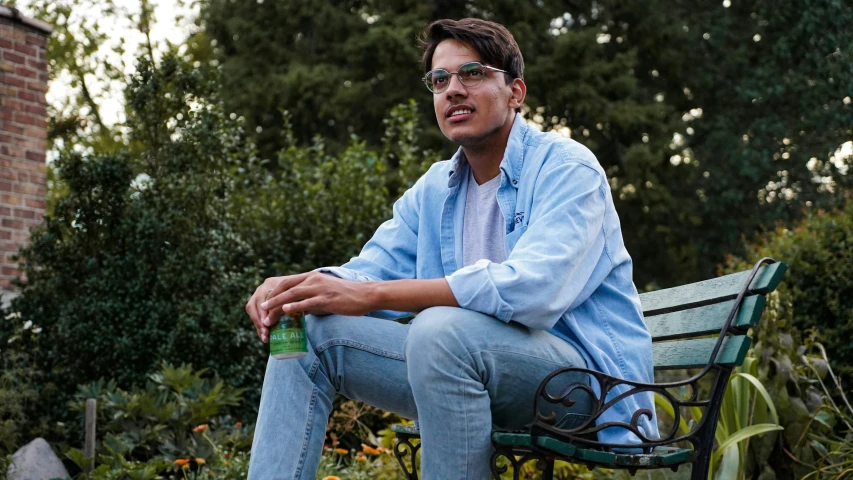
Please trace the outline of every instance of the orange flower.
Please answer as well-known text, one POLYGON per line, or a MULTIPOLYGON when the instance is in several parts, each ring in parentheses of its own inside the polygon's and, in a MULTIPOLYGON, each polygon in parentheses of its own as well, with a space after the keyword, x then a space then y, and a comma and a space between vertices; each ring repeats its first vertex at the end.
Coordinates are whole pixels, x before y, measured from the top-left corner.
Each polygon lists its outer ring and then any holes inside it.
POLYGON ((345 455, 349 454, 349 451, 345 449, 341 448, 335 448, 335 450, 338 454, 345 455))
POLYGON ((358 452, 356 455, 355 460, 362 462, 366 462, 367 460, 368 459, 364 456, 363 452, 358 452))
POLYGON ((176 459, 174 462, 175 465, 182 466, 189 464, 190 460, 188 459, 176 459))
POLYGON ((373 455, 379 455, 381 452, 377 449, 366 444, 362 443, 363 451, 366 453, 373 455))
POLYGON ((206 463, 206 461, 205 459, 201 457, 196 457, 195 460, 197 464, 202 465, 206 463))
POLYGON ((243 426, 242 422, 236 422, 235 427, 237 428, 241 428, 243 426))
POLYGON ((205 431, 208 427, 208 424, 201 424, 194 428, 193 429, 194 432, 201 432, 205 431))
POLYGON ((336 476, 326 476, 325 478, 324 476, 322 480, 340 480, 340 478, 336 476))

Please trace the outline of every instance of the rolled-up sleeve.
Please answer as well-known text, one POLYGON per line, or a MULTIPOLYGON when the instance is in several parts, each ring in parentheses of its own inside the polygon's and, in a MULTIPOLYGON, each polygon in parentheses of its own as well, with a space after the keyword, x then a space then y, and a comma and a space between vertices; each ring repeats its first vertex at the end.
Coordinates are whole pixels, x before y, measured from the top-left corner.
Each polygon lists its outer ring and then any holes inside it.
POLYGON ((583 302, 596 288, 591 279, 606 252, 604 221, 606 205, 606 184, 603 174, 595 168, 584 163, 568 160, 541 174, 536 184, 530 221, 505 262, 499 263, 481 260, 446 277, 460 306, 494 316, 504 321, 512 320, 536 329, 550 329, 568 309, 583 302))

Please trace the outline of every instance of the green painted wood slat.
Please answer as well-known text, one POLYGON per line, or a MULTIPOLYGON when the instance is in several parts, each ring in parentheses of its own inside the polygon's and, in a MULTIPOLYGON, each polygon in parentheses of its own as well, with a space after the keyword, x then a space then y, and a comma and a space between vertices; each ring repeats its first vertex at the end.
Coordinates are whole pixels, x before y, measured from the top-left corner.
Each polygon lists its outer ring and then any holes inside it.
MULTIPOLYGON (((665 340, 694 337, 710 334, 719 333, 736 301, 730 300, 725 302, 653 316, 646 317, 645 322, 655 342, 665 340)), ((735 327, 746 328, 756 325, 760 319, 766 303, 764 295, 754 295, 745 299, 733 323, 735 327)))
MULTIPOLYGON (((653 364, 655 370, 702 367, 707 364, 717 338, 701 338, 703 339, 680 340, 668 342, 657 342, 652 344, 653 364)), ((724 341, 722 347, 717 356, 716 363, 723 365, 740 365, 743 361, 752 340, 744 335, 739 336, 729 336, 724 341)))
MULTIPOLYGON (((750 272, 745 271, 716 278, 663 290, 639 294, 644 314, 648 316, 732 299, 738 294, 750 272)), ((773 291, 781 280, 787 268, 781 261, 770 265, 762 266, 751 287, 754 292, 763 295, 773 291)))
MULTIPOLYGON (((580 448, 570 443, 555 438, 544 436, 535 437, 535 444, 539 447, 559 455, 563 459, 568 461, 577 460, 604 466, 614 466, 648 468, 674 466, 691 460, 695 452, 691 449, 671 447, 656 447, 651 454, 643 454, 604 452, 597 450, 580 448)), ((517 448, 517 453, 528 452, 532 443, 530 434, 518 433, 492 432, 492 442, 498 446, 517 448)))

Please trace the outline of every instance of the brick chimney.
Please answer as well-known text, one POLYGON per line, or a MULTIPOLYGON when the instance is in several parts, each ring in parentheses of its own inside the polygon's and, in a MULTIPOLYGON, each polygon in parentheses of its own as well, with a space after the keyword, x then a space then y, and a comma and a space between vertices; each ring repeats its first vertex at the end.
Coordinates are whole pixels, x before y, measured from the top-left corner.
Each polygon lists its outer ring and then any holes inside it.
POLYGON ((11 257, 28 241, 30 228, 40 223, 45 211, 46 181, 45 157, 47 132, 47 115, 45 94, 47 90, 47 67, 46 52, 47 38, 52 30, 49 24, 22 16, 16 8, 0 6, 0 294, 6 302, 15 294, 10 281, 20 273, 11 257))

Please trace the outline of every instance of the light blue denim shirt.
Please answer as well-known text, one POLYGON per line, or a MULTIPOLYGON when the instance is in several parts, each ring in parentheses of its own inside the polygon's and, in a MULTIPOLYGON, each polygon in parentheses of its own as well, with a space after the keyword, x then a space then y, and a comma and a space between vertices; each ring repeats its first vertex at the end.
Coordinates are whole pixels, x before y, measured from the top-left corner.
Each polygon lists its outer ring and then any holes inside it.
MULTIPOLYGON (((592 152, 575 141, 553 133, 543 133, 516 115, 501 165, 501 184, 496 196, 506 224, 506 261, 497 264, 484 259, 462 269, 462 236, 469 166, 460 148, 451 160, 437 162, 393 206, 393 217, 381 225, 359 255, 341 267, 319 269, 352 281, 446 278, 460 307, 491 315, 504 322, 515 321, 532 328, 546 330, 578 347, 590 367, 609 375, 644 382, 653 382, 651 337, 643 321, 639 297, 632 279, 632 261, 623 242, 620 225, 605 173, 592 152)), ((599 421, 629 421, 633 412, 639 408, 655 409, 651 393, 632 396, 611 408, 599 421)), ((598 433, 601 441, 616 443, 636 443, 636 437, 622 429, 610 428, 598 433)), ((656 421, 639 423, 647 435, 657 435, 656 421)), ((393 316, 394 312, 376 312, 393 316)))

